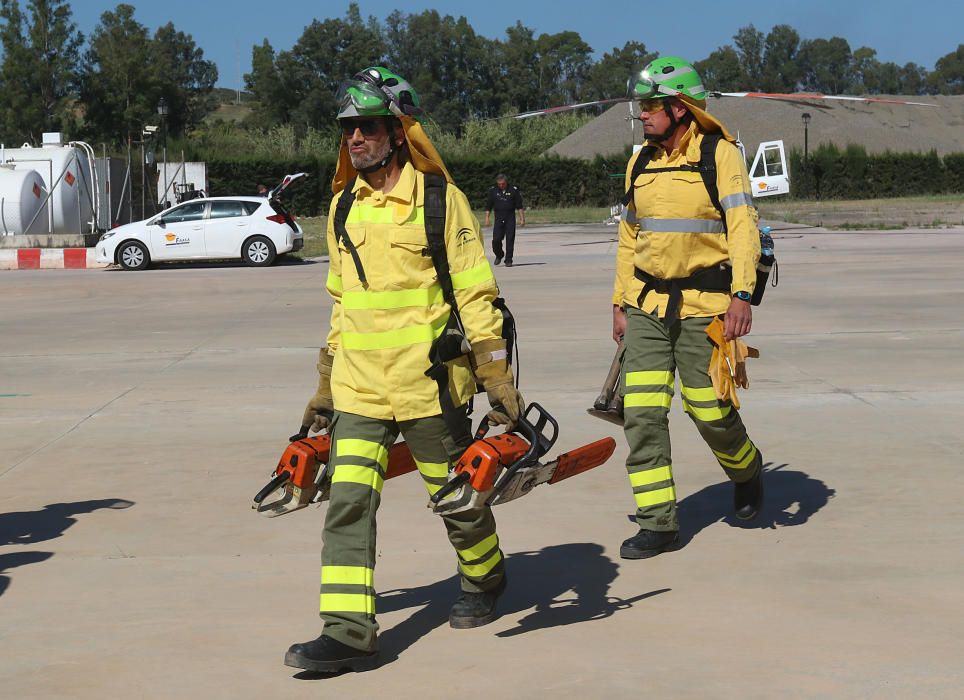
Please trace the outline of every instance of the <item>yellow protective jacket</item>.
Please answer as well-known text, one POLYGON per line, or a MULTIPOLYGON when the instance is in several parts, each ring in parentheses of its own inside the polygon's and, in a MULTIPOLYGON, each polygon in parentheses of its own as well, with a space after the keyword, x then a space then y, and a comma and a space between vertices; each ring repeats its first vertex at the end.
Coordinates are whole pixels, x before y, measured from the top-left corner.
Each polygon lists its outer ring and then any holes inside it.
MULTIPOLYGON (((680 318, 713 316, 726 312, 730 302, 730 295, 739 291, 753 292, 756 279, 756 265, 760 255, 758 216, 753 206, 745 164, 738 147, 722 138, 716 150, 717 181, 720 201, 725 213, 728 233, 724 234, 719 213, 712 204, 699 172, 679 171, 640 174, 635 183, 634 197, 620 222, 613 304, 634 306, 648 313, 658 308, 660 317, 664 315, 669 295, 650 290, 640 304, 643 283, 635 277, 634 267, 660 279, 684 278, 701 269, 729 261, 733 272, 730 294, 683 289, 680 318)), ((699 164, 703 133, 694 120, 672 154, 660 149, 647 166, 652 169, 699 164)), ((636 153, 628 164, 625 182, 628 191, 636 153)))
MULTIPOLYGON (((359 176, 354 187, 356 198, 345 225, 349 238, 355 245, 369 284, 364 288, 344 243, 335 243, 334 216, 340 193, 333 197, 326 234, 331 258, 326 288, 334 300, 327 344, 334 357, 331 381, 334 409, 379 419, 411 420, 441 413, 437 383, 423 374, 430 364, 428 357, 431 342, 442 333, 450 314, 427 247, 423 207, 424 175, 407 162, 395 187, 387 194, 374 190, 359 176)), ((451 183, 447 186, 445 242, 456 298, 469 343, 502 337, 502 314, 491 304, 499 293, 492 269, 485 256, 479 225, 464 194, 451 183)), ((467 357, 449 364, 449 387, 454 404, 461 407, 476 391, 467 357)))

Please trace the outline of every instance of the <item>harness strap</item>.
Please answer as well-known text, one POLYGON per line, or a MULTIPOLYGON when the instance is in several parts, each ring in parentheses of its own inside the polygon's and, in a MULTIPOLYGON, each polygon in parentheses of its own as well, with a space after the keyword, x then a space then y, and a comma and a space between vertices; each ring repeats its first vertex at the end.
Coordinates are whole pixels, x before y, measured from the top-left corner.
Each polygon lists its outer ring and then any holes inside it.
POLYGON ((730 267, 722 264, 715 267, 703 268, 684 278, 668 279, 658 278, 636 267, 634 274, 636 278, 645 284, 638 298, 637 303, 641 309, 645 297, 649 291, 653 291, 669 295, 664 315, 663 322, 666 327, 670 327, 677 319, 682 302, 682 290, 687 289, 696 289, 700 291, 722 292, 728 293, 731 287, 732 271, 730 267))
POLYGON ((336 206, 335 215, 333 224, 337 243, 342 241, 352 258, 358 277, 363 286, 368 287, 366 275, 356 248, 348 235, 346 224, 350 210, 355 200, 354 186, 357 178, 352 178, 345 186, 336 206))

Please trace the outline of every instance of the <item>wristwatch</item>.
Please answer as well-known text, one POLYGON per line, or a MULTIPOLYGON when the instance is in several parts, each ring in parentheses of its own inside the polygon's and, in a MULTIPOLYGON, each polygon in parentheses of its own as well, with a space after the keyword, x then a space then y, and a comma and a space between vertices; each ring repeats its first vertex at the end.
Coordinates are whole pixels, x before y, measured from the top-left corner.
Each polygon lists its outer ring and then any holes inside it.
POLYGON ((751 293, 746 291, 739 291, 733 294, 734 297, 741 300, 745 302, 750 302, 752 297, 751 293))

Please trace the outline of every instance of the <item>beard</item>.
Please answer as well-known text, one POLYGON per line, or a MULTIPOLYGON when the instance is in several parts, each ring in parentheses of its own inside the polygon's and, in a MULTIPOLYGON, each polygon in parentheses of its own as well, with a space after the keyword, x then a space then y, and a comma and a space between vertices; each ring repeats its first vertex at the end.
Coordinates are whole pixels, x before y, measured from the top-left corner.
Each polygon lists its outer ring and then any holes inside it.
POLYGON ((372 167, 382 161, 391 152, 391 143, 386 139, 383 144, 370 154, 365 154, 357 155, 349 152, 350 159, 352 164, 355 169, 360 171, 366 168, 372 167))

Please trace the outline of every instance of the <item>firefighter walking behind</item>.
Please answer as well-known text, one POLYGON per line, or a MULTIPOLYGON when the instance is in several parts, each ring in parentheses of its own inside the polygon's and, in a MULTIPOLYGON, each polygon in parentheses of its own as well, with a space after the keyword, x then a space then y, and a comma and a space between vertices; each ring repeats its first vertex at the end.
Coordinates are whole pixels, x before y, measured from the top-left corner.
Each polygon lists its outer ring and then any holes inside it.
MULTIPOLYGON (((334 301, 326 347, 319 352, 319 384, 302 420, 302 435, 327 427, 332 436, 331 487, 323 534, 320 603, 323 632, 317 639, 289 647, 285 664, 320 672, 371 669, 378 664, 374 577, 377 514, 389 448, 400 433, 407 442, 430 494, 438 490, 471 438, 466 406, 480 382, 489 394, 492 421, 513 425, 524 407, 507 361, 502 314, 493 304, 499 291, 483 247, 478 222, 416 118, 421 114, 417 93, 403 78, 380 66, 361 71, 343 84, 338 95, 342 139, 327 232, 330 262, 326 286, 334 301)), ((495 603, 505 586, 503 557, 491 509, 487 506, 443 518, 460 574, 461 593, 450 611, 450 625, 457 628, 475 627, 495 620, 495 603)))
POLYGON ((678 373, 683 406, 728 477, 735 483, 734 506, 740 519, 755 518, 763 502, 762 455, 750 438, 734 405, 718 398, 708 374, 713 345, 704 331, 715 317, 722 317, 727 341, 746 335, 751 329, 751 304, 760 249, 756 212, 753 207, 746 168, 735 142, 723 125, 705 111, 706 92, 693 65, 677 57, 662 57, 629 79, 630 98, 638 103, 647 141, 629 163, 626 178, 626 210, 620 225, 613 302, 613 337, 626 345, 622 382, 625 417, 624 430, 629 446, 627 468, 636 503, 639 533, 623 542, 619 555, 628 559, 645 559, 672 548, 679 542, 679 526, 671 458, 668 414, 678 373))

